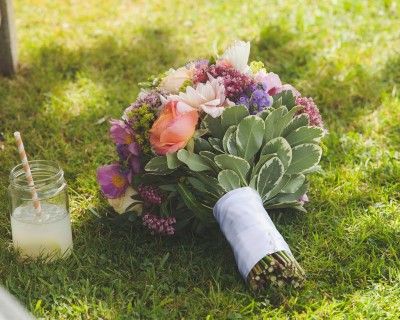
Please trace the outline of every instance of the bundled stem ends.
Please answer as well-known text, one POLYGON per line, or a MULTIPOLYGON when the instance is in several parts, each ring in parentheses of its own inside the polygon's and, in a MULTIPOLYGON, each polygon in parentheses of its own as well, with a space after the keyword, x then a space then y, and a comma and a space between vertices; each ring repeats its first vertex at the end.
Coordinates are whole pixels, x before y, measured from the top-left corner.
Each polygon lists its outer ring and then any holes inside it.
POLYGON ((305 280, 305 272, 296 260, 290 254, 285 251, 279 251, 272 254, 267 255, 260 260, 252 269, 248 275, 247 279, 251 288, 257 290, 265 290, 268 284, 276 285, 280 287, 285 284, 289 284, 296 288, 300 288, 305 280))

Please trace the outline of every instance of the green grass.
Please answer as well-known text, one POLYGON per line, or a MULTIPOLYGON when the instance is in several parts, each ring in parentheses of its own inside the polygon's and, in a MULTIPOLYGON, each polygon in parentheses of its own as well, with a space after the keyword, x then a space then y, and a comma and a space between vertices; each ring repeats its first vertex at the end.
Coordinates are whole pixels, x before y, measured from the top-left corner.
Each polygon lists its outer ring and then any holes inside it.
POLYGON ((221 1, 56 1, 14 0, 19 46, 19 73, 14 79, 0 78, 0 130, 4 137, 0 142, 0 282, 37 317, 49 319, 176 319, 263 319, 397 319, 400 314, 400 93, 400 7, 396 1, 241 1, 237 0, 221 1), (312 96, 320 108, 330 133, 325 140, 326 149, 321 163, 325 173, 312 176, 307 214, 291 212, 272 213, 273 219, 307 273, 309 279, 302 290, 274 289, 262 294, 249 291, 238 274, 229 246, 217 231, 204 238, 187 234, 171 238, 152 237, 139 227, 125 228, 98 224, 88 208, 99 208, 105 204, 96 181, 96 167, 114 162, 116 157, 112 143, 108 136, 108 118, 120 118, 123 111, 135 99, 139 89, 136 84, 149 76, 223 50, 235 39, 252 40, 251 59, 264 60, 268 69, 279 74, 284 82, 293 84, 303 95, 312 96), (48 265, 38 262, 19 263, 11 248, 11 231, 7 201, 8 171, 19 162, 13 136, 15 130, 21 131, 30 159, 56 159, 64 169, 69 186, 74 239, 74 256, 48 265))

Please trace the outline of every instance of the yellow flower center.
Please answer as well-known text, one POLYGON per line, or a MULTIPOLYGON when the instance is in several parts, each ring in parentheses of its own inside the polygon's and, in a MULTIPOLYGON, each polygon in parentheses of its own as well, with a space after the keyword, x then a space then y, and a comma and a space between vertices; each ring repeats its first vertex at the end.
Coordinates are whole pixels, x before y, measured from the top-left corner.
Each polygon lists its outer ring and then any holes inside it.
POLYGON ((127 135, 125 138, 126 144, 130 145, 130 144, 134 142, 134 137, 131 135, 127 135))
POLYGON ((126 179, 125 177, 118 174, 114 174, 114 175, 111 180, 113 185, 117 188, 123 188, 126 184, 126 179))

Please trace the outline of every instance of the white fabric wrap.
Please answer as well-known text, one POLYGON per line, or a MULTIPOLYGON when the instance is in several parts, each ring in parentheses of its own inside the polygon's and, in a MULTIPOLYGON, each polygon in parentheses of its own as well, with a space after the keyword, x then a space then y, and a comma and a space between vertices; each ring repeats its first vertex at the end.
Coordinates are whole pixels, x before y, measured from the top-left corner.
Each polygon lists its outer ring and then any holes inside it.
POLYGON ((219 199, 213 209, 214 215, 220 226, 221 230, 228 241, 233 251, 239 271, 246 282, 247 277, 252 268, 265 256, 276 252, 284 250, 290 254, 292 254, 286 242, 276 228, 263 206, 261 197, 255 190, 249 187, 243 187, 229 192, 219 199))

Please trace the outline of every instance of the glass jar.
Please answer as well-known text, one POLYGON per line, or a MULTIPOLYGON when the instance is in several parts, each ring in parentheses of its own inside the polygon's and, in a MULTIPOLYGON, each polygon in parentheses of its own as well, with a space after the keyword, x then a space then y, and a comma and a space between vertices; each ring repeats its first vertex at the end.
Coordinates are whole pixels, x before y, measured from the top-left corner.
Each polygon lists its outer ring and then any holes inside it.
POLYGON ((73 248, 71 225, 69 209, 67 185, 64 179, 64 172, 56 162, 44 160, 35 160, 30 162, 30 168, 35 186, 30 186, 26 178, 22 163, 11 170, 9 179, 10 183, 9 188, 9 192, 11 207, 11 226, 14 248, 20 252, 22 258, 35 258, 42 257, 47 261, 51 261, 57 258, 69 256, 73 248), (35 209, 34 203, 39 201, 40 207, 39 211, 35 209), (38 200, 34 201, 32 196, 36 192, 38 200))

